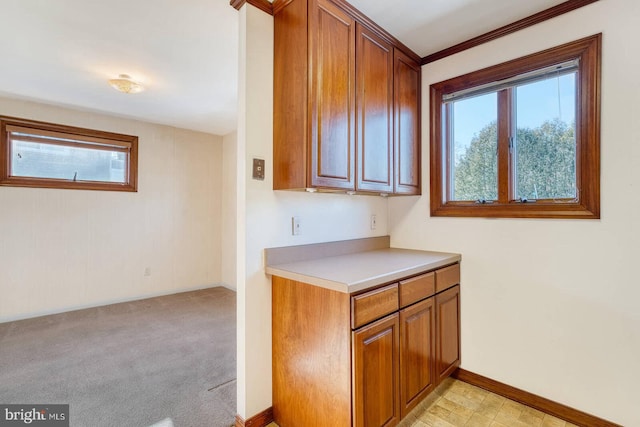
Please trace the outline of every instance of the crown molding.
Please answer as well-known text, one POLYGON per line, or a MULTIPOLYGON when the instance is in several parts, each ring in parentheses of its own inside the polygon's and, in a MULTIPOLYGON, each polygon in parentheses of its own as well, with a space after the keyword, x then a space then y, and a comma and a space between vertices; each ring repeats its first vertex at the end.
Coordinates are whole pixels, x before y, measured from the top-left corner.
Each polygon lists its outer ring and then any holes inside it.
POLYGON ((230 3, 231 6, 238 10, 240 10, 242 6, 246 3, 250 4, 263 11, 269 14, 269 15, 273 15, 273 7, 272 3, 267 0, 231 0, 230 3))
POLYGON ((423 57, 420 65, 424 65, 477 46, 545 21, 574 10, 595 2, 600 0, 569 0, 562 3, 517 21, 463 42, 423 57))

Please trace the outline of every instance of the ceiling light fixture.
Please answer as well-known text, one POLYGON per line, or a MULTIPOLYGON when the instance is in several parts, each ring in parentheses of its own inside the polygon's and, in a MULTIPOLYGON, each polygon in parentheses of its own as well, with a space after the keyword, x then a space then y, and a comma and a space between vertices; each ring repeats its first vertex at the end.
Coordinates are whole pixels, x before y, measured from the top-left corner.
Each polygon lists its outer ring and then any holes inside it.
POLYGON ((127 74, 121 74, 115 79, 111 79, 107 82, 115 89, 121 92, 133 94, 138 93, 144 90, 144 86, 142 84, 135 81, 127 74))

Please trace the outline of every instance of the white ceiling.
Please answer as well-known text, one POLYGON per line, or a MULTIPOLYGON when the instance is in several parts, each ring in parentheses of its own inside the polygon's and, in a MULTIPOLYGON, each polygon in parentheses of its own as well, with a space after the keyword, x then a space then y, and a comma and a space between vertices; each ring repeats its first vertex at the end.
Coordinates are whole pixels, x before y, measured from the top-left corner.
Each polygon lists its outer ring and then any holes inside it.
POLYGON ((238 12, 230 6, 227 0, 0 0, 0 96, 24 98, 132 118, 218 134, 225 134, 236 128, 238 48, 238 12), (146 91, 132 96, 116 92, 106 82, 122 73, 128 74, 146 86, 146 91))
MULTIPOLYGON (((2 57, 0 72, 0 96, 32 100, 224 135, 236 127, 238 43, 238 12, 224 0, 0 0, 0 50, 2 57), (122 73, 129 74, 147 87, 147 91, 134 95, 121 94, 109 87, 106 81, 122 73)), ((420 55, 424 56, 561 3, 565 0, 350 0, 352 4, 420 55)))
POLYGON ((349 0, 350 3, 422 57, 436 52, 516 21, 561 3, 567 0, 367 0, 349 0))

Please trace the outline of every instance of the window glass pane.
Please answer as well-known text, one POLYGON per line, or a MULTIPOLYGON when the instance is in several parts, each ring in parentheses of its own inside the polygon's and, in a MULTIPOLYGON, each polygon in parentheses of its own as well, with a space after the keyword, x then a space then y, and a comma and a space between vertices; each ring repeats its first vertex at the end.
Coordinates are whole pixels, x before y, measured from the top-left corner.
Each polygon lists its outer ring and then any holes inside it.
POLYGON ((450 109, 451 113, 450 168, 450 183, 451 189, 450 200, 455 201, 497 200, 497 93, 493 92, 488 94, 460 100, 452 103, 450 109))
POLYGON ((576 141, 575 137, 576 73, 571 73, 516 87, 516 128, 512 158, 513 162, 515 189, 515 198, 538 199, 576 199, 576 141))
POLYGON ((57 145, 25 141, 21 141, 17 135, 11 141, 12 156, 11 161, 11 175, 18 177, 49 178, 83 181, 97 181, 119 183, 126 183, 125 167, 127 154, 123 152, 57 145))

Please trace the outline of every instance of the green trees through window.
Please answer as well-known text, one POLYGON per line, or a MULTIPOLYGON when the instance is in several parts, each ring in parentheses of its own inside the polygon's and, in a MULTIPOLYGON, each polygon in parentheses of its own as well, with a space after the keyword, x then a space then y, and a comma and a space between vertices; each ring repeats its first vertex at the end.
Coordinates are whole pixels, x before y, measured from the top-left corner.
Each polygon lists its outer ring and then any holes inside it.
POLYGON ((575 123, 568 124, 558 119, 547 121, 537 128, 523 128, 517 130, 517 137, 514 144, 516 173, 515 178, 516 182, 515 189, 517 199, 576 199, 576 156, 575 123))
MULTIPOLYGON (((515 167, 516 197, 529 200, 546 199, 576 199, 576 159, 575 124, 568 124, 558 119, 546 121, 536 128, 521 128, 516 131, 517 139, 513 142, 517 154, 515 167)), ((493 121, 473 137, 469 145, 455 162, 454 185, 455 200, 497 200, 497 152, 496 148, 497 132, 497 122, 493 121)))

